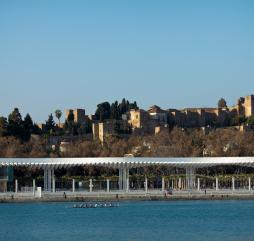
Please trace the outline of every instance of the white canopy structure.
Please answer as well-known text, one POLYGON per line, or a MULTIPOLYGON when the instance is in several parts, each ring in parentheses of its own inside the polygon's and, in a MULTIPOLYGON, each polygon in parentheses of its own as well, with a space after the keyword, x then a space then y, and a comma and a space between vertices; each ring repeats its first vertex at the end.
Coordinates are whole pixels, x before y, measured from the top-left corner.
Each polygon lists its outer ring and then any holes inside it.
POLYGON ((142 167, 156 165, 161 165, 186 169, 186 179, 188 188, 192 188, 194 186, 195 178, 195 170, 199 168, 218 166, 225 166, 233 165, 237 166, 254 167, 254 157, 178 157, 180 158, 166 157, 165 158, 157 157, 149 158, 151 157, 98 157, 96 158, 0 158, 0 167, 17 167, 21 166, 26 167, 36 167, 44 170, 44 189, 48 191, 52 191, 52 180, 54 180, 54 170, 61 168, 66 168, 78 166, 101 166, 119 169, 119 186, 120 190, 128 190, 129 186, 129 168, 142 167))
POLYGON ((195 169, 205 167, 209 167, 221 165, 234 165, 254 167, 254 157, 181 157, 177 158, 169 157, 128 157, 97 157, 95 158, 0 158, 0 167, 7 166, 19 166, 45 168, 51 168, 55 169, 64 167, 81 166, 87 166, 91 165, 98 166, 105 166, 118 168, 123 166, 134 167, 141 167, 155 165, 164 165, 174 167, 185 168, 189 168, 191 167, 195 169))

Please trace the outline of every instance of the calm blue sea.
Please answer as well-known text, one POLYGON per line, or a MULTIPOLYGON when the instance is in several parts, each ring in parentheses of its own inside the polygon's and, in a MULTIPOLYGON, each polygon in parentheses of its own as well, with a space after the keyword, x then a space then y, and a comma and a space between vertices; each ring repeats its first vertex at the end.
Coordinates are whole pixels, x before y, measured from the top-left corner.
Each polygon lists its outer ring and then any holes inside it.
POLYGON ((0 204, 0 240, 7 241, 69 241, 73 240, 80 241, 85 240, 98 241, 102 240, 131 241, 181 240, 196 241, 214 240, 215 241, 254 241, 254 201, 178 201, 172 202, 148 201, 146 202, 122 202, 118 208, 78 209, 72 208, 73 203, 40 203, 18 204, 0 204))

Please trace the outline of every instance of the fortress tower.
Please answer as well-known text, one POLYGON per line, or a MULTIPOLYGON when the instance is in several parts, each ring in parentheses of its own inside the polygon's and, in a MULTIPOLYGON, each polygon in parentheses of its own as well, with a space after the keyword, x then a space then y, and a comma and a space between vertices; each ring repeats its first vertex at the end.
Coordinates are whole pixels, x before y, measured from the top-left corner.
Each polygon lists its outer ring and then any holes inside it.
POLYGON ((251 117, 249 116, 254 115, 254 95, 249 95, 251 96, 246 96, 245 99, 244 103, 245 109, 245 117, 251 117))
POLYGON ((74 122, 77 123, 83 124, 85 121, 86 120, 85 109, 69 109, 65 111, 66 116, 65 117, 67 120, 69 115, 72 112, 74 116, 74 122))

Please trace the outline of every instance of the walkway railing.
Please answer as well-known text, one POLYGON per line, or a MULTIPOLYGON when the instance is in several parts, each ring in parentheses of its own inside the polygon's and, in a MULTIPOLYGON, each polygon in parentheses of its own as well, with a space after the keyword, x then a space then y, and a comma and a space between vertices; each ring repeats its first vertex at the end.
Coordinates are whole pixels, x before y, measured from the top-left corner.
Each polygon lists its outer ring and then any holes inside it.
MULTIPOLYGON (((156 193, 176 192, 180 193, 185 191, 190 192, 220 192, 253 191, 254 187, 254 178, 248 177, 235 177, 225 177, 221 178, 215 177, 197 177, 194 181, 192 188, 188 188, 186 179, 182 177, 167 178, 163 178, 155 180, 149 180, 148 178, 144 178, 144 180, 132 180, 131 178, 125 189, 120 189, 118 181, 106 179, 107 180, 95 180, 91 179, 82 181, 73 179, 61 179, 53 178, 52 183, 52 190, 45 189, 42 185, 42 191, 48 193, 66 192, 79 193, 90 193, 94 192, 103 193, 122 192, 127 193, 156 193)), ((26 183, 15 180, 13 187, 9 192, 18 193, 26 193, 30 192, 34 194, 36 190, 42 183, 35 180, 27 181, 26 183)))

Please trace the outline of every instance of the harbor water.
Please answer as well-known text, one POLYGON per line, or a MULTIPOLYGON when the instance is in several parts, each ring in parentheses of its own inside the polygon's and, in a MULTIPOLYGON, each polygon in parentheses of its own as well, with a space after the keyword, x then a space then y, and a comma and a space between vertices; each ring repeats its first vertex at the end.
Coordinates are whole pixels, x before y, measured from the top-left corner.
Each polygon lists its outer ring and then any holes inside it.
POLYGON ((73 208, 74 203, 69 202, 61 203, 22 203, 0 204, 0 241, 70 241, 72 240, 81 241, 87 240, 92 241, 105 241, 109 240, 126 241, 154 241, 159 240, 163 241, 174 240, 205 241, 203 240, 244 241, 254 241, 254 201, 173 201, 169 202, 163 201, 141 201, 139 202, 120 202, 119 207, 109 208, 73 208))

